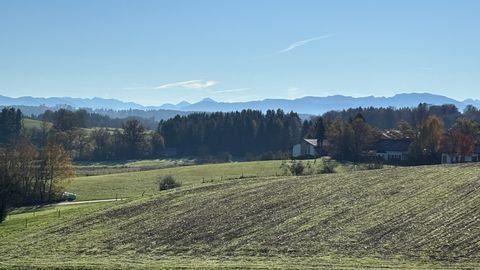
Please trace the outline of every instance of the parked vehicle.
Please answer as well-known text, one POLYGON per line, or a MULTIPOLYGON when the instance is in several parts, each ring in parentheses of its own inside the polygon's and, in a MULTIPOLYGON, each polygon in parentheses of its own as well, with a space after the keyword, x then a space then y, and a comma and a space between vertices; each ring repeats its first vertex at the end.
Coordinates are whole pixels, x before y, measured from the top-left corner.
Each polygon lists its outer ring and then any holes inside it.
POLYGON ((74 193, 68 192, 64 192, 62 195, 62 199, 66 201, 72 201, 76 200, 77 195, 74 193))

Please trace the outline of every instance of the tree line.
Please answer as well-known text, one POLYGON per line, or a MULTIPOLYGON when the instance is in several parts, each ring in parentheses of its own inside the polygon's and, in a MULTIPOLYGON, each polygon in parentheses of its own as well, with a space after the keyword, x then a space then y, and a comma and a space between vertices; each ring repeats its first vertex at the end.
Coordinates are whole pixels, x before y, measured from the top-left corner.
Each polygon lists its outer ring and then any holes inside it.
POLYGON ((232 156, 256 158, 270 156, 270 158, 277 156, 286 157, 291 145, 299 141, 300 137, 301 121, 297 113, 286 113, 281 110, 274 111, 270 110, 265 113, 260 111, 246 110, 241 112, 221 113, 193 113, 186 116, 177 116, 168 120, 160 122, 155 130, 148 129, 143 123, 136 119, 124 120, 119 128, 97 128, 85 129, 83 124, 88 116, 84 111, 73 111, 60 110, 54 113, 49 113, 41 119, 51 119, 53 127, 44 124, 41 128, 31 129, 29 135, 32 141, 37 145, 41 145, 49 140, 53 140, 61 145, 70 152, 75 160, 117 160, 159 158, 165 155, 192 156, 205 160, 216 159, 229 160, 232 156))
MULTIPOLYGON (((457 146, 462 134, 467 131, 458 132, 460 120, 465 121, 476 127, 480 117, 480 111, 472 106, 468 106, 461 114, 454 105, 430 106, 421 102, 416 108, 354 108, 342 111, 328 112, 319 117, 302 121, 295 112, 286 113, 281 110, 270 110, 264 113, 256 110, 244 110, 240 112, 194 113, 178 116, 159 122, 154 131, 137 119, 124 119, 119 128, 99 128, 83 129, 85 120, 92 116, 84 111, 73 111, 61 110, 46 114, 45 119, 52 119, 53 127, 31 131, 31 138, 35 145, 42 145, 50 138, 59 143, 70 152, 75 160, 116 160, 158 158, 166 155, 191 156, 203 159, 228 159, 232 157, 253 159, 280 158, 288 157, 292 145, 297 143, 303 138, 314 138, 319 140, 319 146, 328 138, 329 146, 322 148, 336 159, 358 161, 365 157, 365 152, 373 149, 385 130, 395 129, 401 133, 397 139, 408 139, 412 142, 409 152, 409 160, 411 164, 439 163, 441 152, 469 153, 457 146)), ((469 150, 473 149, 478 140, 476 136, 466 136, 465 141, 469 143, 469 150)), ((103 122, 97 122, 101 127, 103 122)))
POLYGON ((74 160, 85 161, 111 161, 116 160, 139 159, 156 158, 161 157, 164 146, 164 142, 159 133, 146 129, 144 125, 139 121, 135 119, 123 122, 120 128, 87 128, 74 127, 65 129, 61 127, 70 126, 71 118, 59 118, 51 125, 44 121, 40 128, 31 128, 25 131, 26 134, 35 145, 40 146, 49 141, 54 141, 64 147, 71 155, 74 160))
MULTIPOLYGON (((24 115, 30 118, 39 120, 43 119, 42 114, 46 115, 62 109, 69 111, 83 110, 90 114, 103 119, 96 124, 92 124, 92 127, 103 127, 120 128, 122 122, 131 119, 136 119, 142 122, 149 129, 155 129, 161 119, 167 119, 175 117, 177 114, 182 115, 186 115, 190 113, 188 112, 164 109, 122 109, 118 110, 110 109, 101 109, 83 108, 77 109, 68 105, 59 105, 61 104, 51 107, 43 105, 37 106, 15 105, 10 107, 12 107, 20 109, 24 115), (109 118, 102 118, 105 116, 109 118)), ((0 110, 4 108, 5 106, 0 105, 0 110)), ((52 121, 46 118, 43 120, 52 121)), ((90 124, 87 123, 88 128, 90 124)))
POLYGON ((373 158, 368 152, 375 149, 375 143, 384 137, 383 133, 389 129, 398 131, 393 139, 409 141, 408 158, 405 163, 410 165, 431 164, 440 163, 442 153, 460 156, 461 161, 465 161, 465 157, 474 154, 476 145, 480 143, 480 111, 472 106, 468 106, 462 114, 452 105, 432 106, 421 104, 415 108, 404 108, 396 110, 391 108, 372 108, 364 109, 360 108, 339 112, 329 112, 316 120, 304 122, 302 130, 306 138, 317 138, 321 140, 325 139, 329 140, 328 152, 335 158, 341 160, 360 161, 373 158), (394 122, 388 124, 388 128, 382 128, 386 124, 379 122, 385 114, 390 114, 394 122), (357 113, 354 117, 349 117, 353 113, 357 113), (318 134, 318 130, 323 131, 318 134))
POLYGON ((61 145, 51 140, 41 147, 37 147, 31 143, 28 137, 23 136, 21 132, 22 120, 22 114, 20 110, 5 108, 0 113, 0 132, 1 136, 0 141, 0 222, 4 221, 8 209, 15 206, 31 204, 39 204, 49 202, 58 199, 62 192, 64 181, 75 175, 73 169, 70 156, 61 145))
POLYGON ((216 155, 224 153, 239 157, 252 157, 262 155, 288 152, 291 146, 300 140, 301 120, 296 112, 285 113, 281 110, 269 110, 264 113, 254 110, 244 110, 240 112, 194 113, 184 116, 177 116, 166 121, 161 121, 157 131, 164 139, 166 148, 176 149, 178 154, 183 155, 203 156, 216 155))
POLYGON ((440 118, 446 128, 450 128, 457 119, 461 117, 476 121, 480 120, 480 114, 474 106, 468 105, 462 114, 455 105, 448 104, 442 105, 429 105, 425 103, 421 103, 416 107, 407 107, 403 108, 385 107, 350 108, 346 110, 338 111, 331 111, 324 114, 323 117, 327 119, 334 119, 338 118, 347 121, 353 118, 358 114, 362 114, 371 126, 381 129, 393 129, 398 127, 398 123, 405 122, 412 126, 417 126, 424 120, 427 115, 434 115, 440 118))
POLYGON ((121 128, 124 123, 129 120, 137 120, 144 126, 149 129, 155 129, 158 123, 153 116, 146 118, 126 115, 121 118, 108 116, 104 114, 92 112, 85 109, 73 110, 62 108, 55 111, 48 110, 32 118, 37 120, 51 122, 56 129, 63 131, 71 130, 77 128, 91 128, 95 127, 116 128, 121 128))

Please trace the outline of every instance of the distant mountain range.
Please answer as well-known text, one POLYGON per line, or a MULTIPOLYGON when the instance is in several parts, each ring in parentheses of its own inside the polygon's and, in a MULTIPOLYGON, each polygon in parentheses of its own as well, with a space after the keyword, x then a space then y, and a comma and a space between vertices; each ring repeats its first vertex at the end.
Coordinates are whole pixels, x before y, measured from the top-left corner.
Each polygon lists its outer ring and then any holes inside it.
POLYGON ((108 109, 117 110, 137 109, 138 110, 164 110, 184 112, 188 112, 203 111, 207 112, 222 111, 236 111, 246 109, 252 109, 265 111, 269 109, 282 109, 285 111, 294 111, 303 114, 317 115, 332 110, 339 110, 358 107, 414 107, 423 102, 433 105, 453 104, 462 110, 468 105, 473 105, 480 108, 480 100, 469 99, 462 101, 457 100, 440 95, 425 93, 404 93, 389 97, 376 97, 372 96, 362 97, 355 97, 338 95, 323 97, 316 97, 310 96, 292 100, 284 99, 268 99, 256 101, 242 102, 219 102, 206 98, 196 103, 183 102, 176 104, 164 104, 160 106, 145 106, 131 102, 126 102, 114 99, 91 98, 91 99, 64 97, 41 98, 29 97, 9 98, 11 97, 0 96, 0 105, 7 106, 21 105, 26 106, 45 106, 50 107, 69 106, 75 108, 108 109))
POLYGON ((398 94, 392 97, 376 97, 372 96, 362 97, 354 97, 338 95, 323 97, 316 97, 310 96, 292 100, 284 99, 267 99, 258 101, 240 102, 226 103, 228 102, 217 102, 211 99, 207 98, 197 103, 189 104, 183 102, 177 105, 160 106, 160 108, 166 108, 184 111, 205 111, 209 112, 216 111, 233 111, 245 109, 247 108, 261 110, 275 109, 280 108, 286 111, 293 111, 304 114, 320 114, 332 110, 340 110, 358 107, 414 107, 423 102, 433 105, 453 104, 462 110, 467 105, 471 105, 480 106, 480 100, 471 100, 459 101, 448 97, 426 93, 411 93, 407 94, 398 94))
POLYGON ((146 109, 142 105, 131 102, 124 102, 116 99, 90 98, 92 99, 86 98, 58 97, 51 97, 47 98, 26 96, 17 98, 13 98, 0 95, 0 105, 5 106, 15 106, 13 105, 31 106, 60 107, 69 106, 75 108, 107 109, 119 110, 130 109, 146 109))

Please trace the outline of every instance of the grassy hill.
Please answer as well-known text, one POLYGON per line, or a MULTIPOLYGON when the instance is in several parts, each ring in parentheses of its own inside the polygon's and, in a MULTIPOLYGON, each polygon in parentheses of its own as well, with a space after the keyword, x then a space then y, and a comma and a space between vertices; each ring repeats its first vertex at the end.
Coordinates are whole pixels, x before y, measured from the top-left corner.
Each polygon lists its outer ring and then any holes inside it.
POLYGON ((177 167, 135 172, 83 177, 78 177, 73 180, 69 188, 70 191, 77 193, 79 200, 89 200, 96 199, 115 198, 117 194, 122 197, 139 197, 143 194, 149 195, 158 194, 158 183, 162 176, 172 175, 185 186, 200 184, 204 182, 218 182, 224 179, 241 177, 243 172, 243 176, 273 176, 280 173, 280 168, 281 161, 267 161, 263 162, 248 162, 198 165, 177 167))
MULTIPOLYGON (((3 234, 0 252, 5 259, 0 263, 0 267, 10 268, 15 265, 56 266, 73 267, 86 264, 94 268, 109 267, 124 268, 151 266, 159 268, 171 266, 201 269, 239 268, 274 269, 285 268, 304 269, 310 267, 348 269, 412 269, 453 268, 472 269, 480 267, 480 165, 459 166, 434 166, 394 168, 303 177, 275 177, 256 179, 238 179, 187 186, 130 202, 119 202, 112 207, 82 206, 59 222, 49 223, 22 234, 3 234)), ((23 219, 13 215, 0 229, 20 232, 23 219)))
MULTIPOLYGON (((69 187, 69 191, 77 193, 79 200, 86 200, 114 198, 118 196, 131 198, 140 197, 143 195, 151 195, 158 194, 158 182, 163 176, 172 175, 184 186, 201 185, 208 183, 217 183, 225 180, 232 179, 266 177, 273 177, 285 174, 281 167, 282 163, 289 162, 280 160, 245 162, 235 162, 214 164, 192 165, 187 161, 176 161, 158 160, 156 161, 144 161, 127 163, 119 166, 114 164, 102 169, 98 167, 99 165, 90 164, 89 166, 77 166, 83 174, 108 173, 104 175, 84 176, 73 179, 69 187), (125 170, 140 170, 142 166, 146 167, 155 168, 155 166, 167 166, 167 168, 121 173, 107 174, 112 171, 125 170)), ((354 165, 336 163, 336 171, 340 172, 351 171, 354 165)), ((318 168, 322 167, 321 159, 315 160, 302 161, 306 164, 311 164, 312 168, 318 168)))

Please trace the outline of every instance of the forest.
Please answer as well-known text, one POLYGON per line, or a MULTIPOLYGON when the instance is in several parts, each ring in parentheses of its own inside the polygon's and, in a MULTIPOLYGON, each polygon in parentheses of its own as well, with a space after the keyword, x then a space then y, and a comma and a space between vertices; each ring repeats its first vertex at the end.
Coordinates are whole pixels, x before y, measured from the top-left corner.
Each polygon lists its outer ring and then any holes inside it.
MULTIPOLYGON (((441 152, 469 154, 478 142, 478 125, 480 118, 480 112, 475 106, 468 106, 462 113, 453 105, 431 106, 421 102, 416 108, 353 108, 341 111, 331 111, 320 116, 303 119, 295 112, 285 112, 281 110, 269 110, 264 113, 256 110, 246 110, 234 112, 196 113, 176 116, 156 123, 153 118, 111 118, 107 116, 82 110, 73 111, 65 109, 45 112, 33 118, 44 122, 40 127, 25 129, 21 136, 26 137, 39 149, 51 140, 62 145, 74 160, 97 161, 160 158, 166 156, 177 157, 191 157, 207 161, 227 161, 233 159, 246 159, 251 160, 289 158, 291 147, 303 138, 327 140, 331 143, 327 152, 335 158, 342 160, 361 161, 365 151, 371 150, 386 130, 397 130, 397 139, 411 139, 409 164, 426 164, 439 163, 441 152)), ((0 141, 5 141, 2 130, 0 141)))
POLYGON ((169 120, 160 122, 158 131, 164 139, 166 147, 176 149, 178 154, 199 156, 212 155, 223 153, 237 157, 254 157, 264 154, 283 153, 288 152, 291 146, 299 141, 302 122, 300 118, 295 112, 286 113, 281 110, 268 110, 265 114, 259 111, 249 110, 238 112, 224 113, 220 112, 214 113, 194 113, 187 116, 178 116, 169 120))

